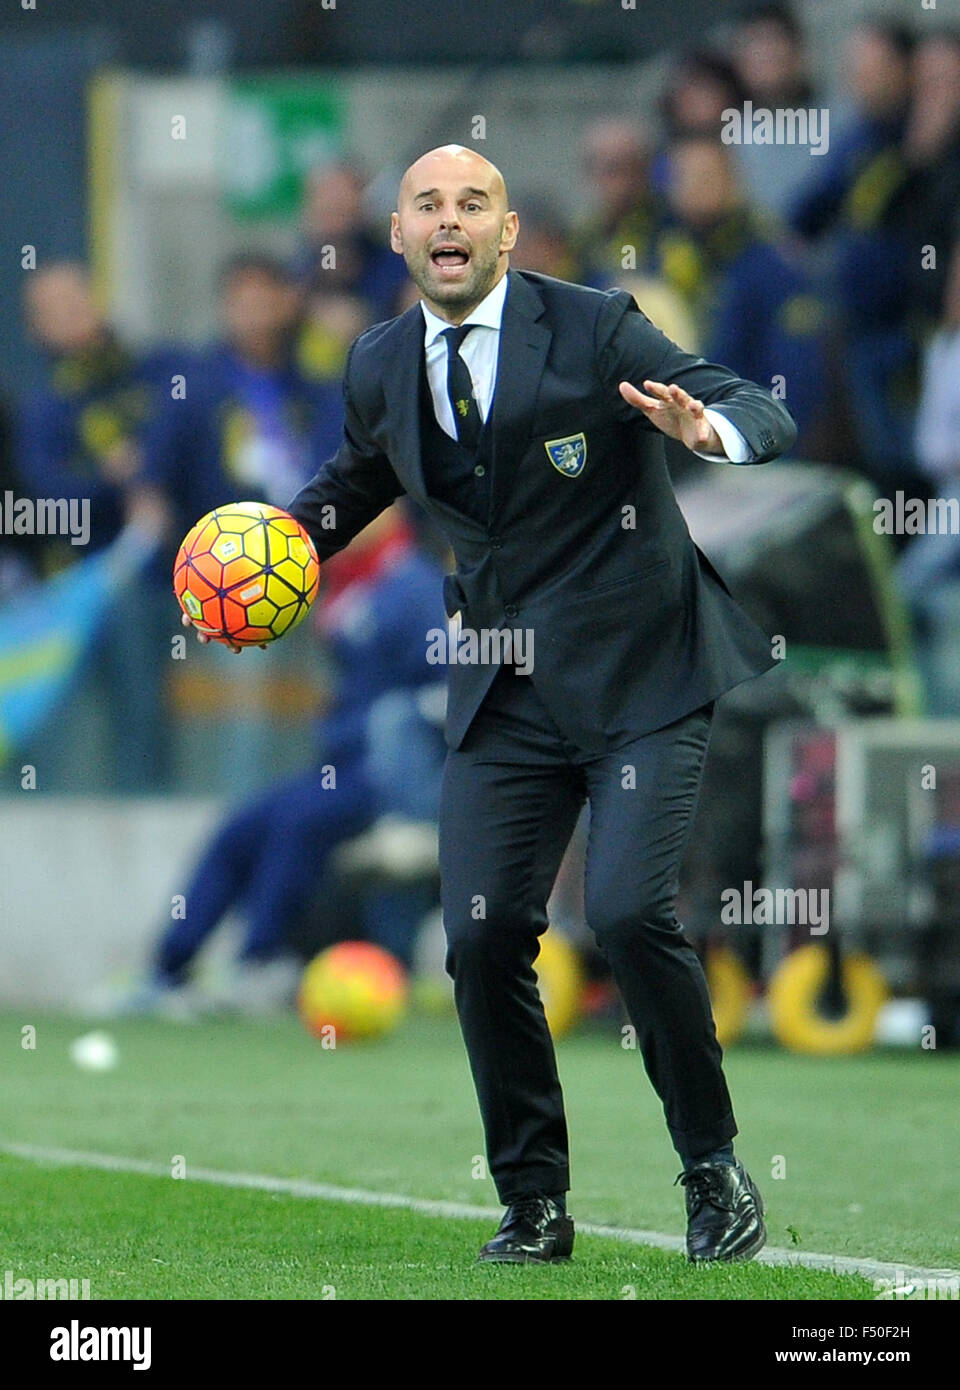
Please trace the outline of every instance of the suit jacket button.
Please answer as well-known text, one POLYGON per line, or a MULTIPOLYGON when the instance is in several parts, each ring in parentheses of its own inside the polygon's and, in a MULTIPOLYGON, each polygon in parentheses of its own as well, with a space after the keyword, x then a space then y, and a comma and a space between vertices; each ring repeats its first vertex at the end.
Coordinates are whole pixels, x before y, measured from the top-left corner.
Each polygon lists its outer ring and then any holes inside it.
POLYGON ((480 477, 484 476, 486 471, 485 466, 481 464, 477 464, 474 468, 474 472, 476 476, 480 477))
POLYGON ((506 616, 512 618, 518 616, 519 610, 517 606, 513 604, 507 604, 504 610, 506 616))

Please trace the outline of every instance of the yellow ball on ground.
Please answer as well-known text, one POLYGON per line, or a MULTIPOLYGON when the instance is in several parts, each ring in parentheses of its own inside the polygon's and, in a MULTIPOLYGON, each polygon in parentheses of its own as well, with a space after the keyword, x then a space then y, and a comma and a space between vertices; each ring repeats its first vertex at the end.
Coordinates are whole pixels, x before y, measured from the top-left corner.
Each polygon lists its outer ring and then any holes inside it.
POLYGON ((335 1043, 384 1035, 395 1028, 405 1015, 408 995, 406 972, 398 960, 387 951, 370 943, 351 941, 329 947, 313 959, 303 973, 298 996, 298 1011, 307 1030, 326 1041, 335 1043))

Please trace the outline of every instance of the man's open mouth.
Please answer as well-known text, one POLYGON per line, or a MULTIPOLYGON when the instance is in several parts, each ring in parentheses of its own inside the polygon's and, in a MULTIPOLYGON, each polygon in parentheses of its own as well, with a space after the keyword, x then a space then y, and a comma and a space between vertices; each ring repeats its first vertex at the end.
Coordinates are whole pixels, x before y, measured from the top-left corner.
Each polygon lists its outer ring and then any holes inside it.
POLYGON ((446 273, 455 272, 463 268, 468 264, 470 257, 465 248, 453 243, 446 243, 434 248, 431 254, 431 259, 436 268, 446 273))

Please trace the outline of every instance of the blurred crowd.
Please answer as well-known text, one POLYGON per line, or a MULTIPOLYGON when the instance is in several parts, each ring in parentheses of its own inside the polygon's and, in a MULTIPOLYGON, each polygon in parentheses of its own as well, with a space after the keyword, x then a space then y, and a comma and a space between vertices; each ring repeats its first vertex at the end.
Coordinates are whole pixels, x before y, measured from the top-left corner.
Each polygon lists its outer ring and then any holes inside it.
MULTIPOLYGON (((628 287, 649 316, 682 345, 782 394, 800 426, 795 457, 858 471, 878 495, 957 496, 960 448, 960 32, 932 27, 919 35, 886 20, 863 21, 848 33, 839 90, 822 90, 801 23, 787 6, 767 4, 748 12, 720 46, 673 54, 655 113, 606 113, 584 131, 579 168, 553 204, 513 184, 522 230, 513 265, 593 285, 628 287), (725 112, 787 108, 827 113, 823 146, 724 142, 725 112)), ((368 214, 369 173, 344 160, 317 169, 306 179, 299 248, 291 259, 238 253, 221 267, 218 290, 219 327, 208 347, 160 344, 146 351, 123 340, 97 306, 88 270, 78 263, 44 264, 25 276, 25 320, 46 364, 46 385, 28 399, 8 401, 0 441, 0 495, 90 499, 91 552, 108 545, 132 518, 162 536, 153 563, 103 630, 92 674, 116 724, 116 765, 103 780, 116 790, 155 790, 168 786, 162 689, 171 628, 170 559, 179 540, 199 516, 224 499, 257 498, 282 505, 336 448, 342 425, 341 380, 350 343, 365 327, 405 309, 417 297, 402 264, 368 214)), ((924 641, 943 629, 943 606, 960 582, 960 540, 921 535, 904 548, 900 579, 924 641)), ((77 560, 84 553, 62 538, 0 536, 0 596, 77 560)), ((960 712, 960 687, 936 691, 934 714, 960 712)))
MULTIPOLYGON (((783 396, 800 428, 794 458, 858 473, 876 497, 960 497, 960 32, 932 25, 919 34, 885 20, 865 20, 848 31, 838 90, 823 89, 802 24, 786 5, 760 4, 727 30, 723 44, 672 54, 654 111, 602 111, 585 131, 569 184, 550 191, 510 184, 522 229, 512 265, 602 288, 622 286, 672 339, 783 396), (816 113, 817 144, 730 140, 729 114, 786 111, 816 113)), ((218 322, 209 344, 133 346, 102 313, 87 266, 49 262, 24 275, 24 321, 45 365, 43 389, 0 408, 0 502, 11 496, 89 500, 90 544, 79 549, 63 537, 0 534, 0 604, 13 611, 25 589, 137 529, 150 560, 112 605, 66 715, 43 730, 38 759, 43 789, 152 793, 185 788, 169 753, 180 722, 172 716, 171 642, 180 629, 169 576, 177 544, 197 519, 217 504, 242 498, 283 505, 336 449, 343 425, 342 380, 350 344, 363 329, 412 305, 418 296, 372 208, 373 172, 340 158, 306 177, 297 251, 290 258, 244 251, 221 264, 217 289, 218 322), (82 746, 80 775, 69 779, 87 733, 80 709, 94 711, 107 730, 95 766, 82 746)), ((426 666, 425 631, 445 622, 440 596, 445 554, 422 517, 395 509, 324 570, 325 586, 308 625, 276 647, 238 659, 214 647, 202 653, 216 692, 198 744, 198 789, 230 795, 230 811, 200 852, 189 891, 190 918, 159 924, 144 1004, 179 995, 208 936, 239 906, 247 923, 238 949, 240 965, 289 967, 288 948, 313 921, 313 946, 344 930, 378 941, 410 965, 416 924, 435 899, 435 811, 443 748, 443 673, 426 666), (312 739, 298 748, 294 769, 278 767, 256 731, 291 685, 264 680, 294 668, 306 644, 324 655, 329 684, 312 739), (252 704, 234 699, 246 681, 252 704)), ((893 538, 901 595, 912 608, 931 715, 960 715, 960 537, 932 534, 893 538)), ((671 467, 710 471, 711 465, 672 457, 671 467)))

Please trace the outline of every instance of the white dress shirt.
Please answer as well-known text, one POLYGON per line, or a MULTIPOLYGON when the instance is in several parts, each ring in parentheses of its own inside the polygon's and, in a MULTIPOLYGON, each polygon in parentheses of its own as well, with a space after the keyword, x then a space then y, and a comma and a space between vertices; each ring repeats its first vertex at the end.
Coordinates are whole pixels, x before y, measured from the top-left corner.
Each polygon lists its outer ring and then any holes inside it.
MULTIPOLYGON (((507 290, 508 276, 504 275, 484 299, 473 309, 463 323, 476 326, 464 337, 459 354, 468 366, 481 419, 485 421, 491 408, 496 380, 502 315, 507 290)), ((447 389, 447 342, 441 335, 453 325, 434 314, 421 300, 425 324, 425 348, 427 375, 438 425, 453 439, 458 437, 447 389)))
MULTIPOLYGON (((509 276, 505 273, 491 291, 471 312, 462 323, 474 327, 464 338, 460 347, 460 355, 468 367, 481 419, 485 421, 491 408, 496 383, 501 323, 509 276)), ((447 343, 441 334, 453 325, 439 317, 421 299, 421 306, 425 322, 425 349, 427 376, 437 422, 452 439, 458 437, 447 389, 447 343)), ((753 455, 743 435, 724 415, 707 407, 703 413, 716 431, 725 451, 724 455, 693 451, 705 459, 725 458, 734 463, 747 462, 753 455)))

